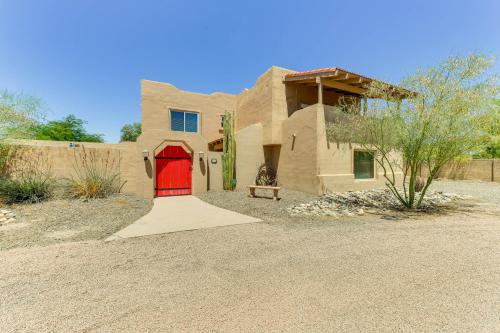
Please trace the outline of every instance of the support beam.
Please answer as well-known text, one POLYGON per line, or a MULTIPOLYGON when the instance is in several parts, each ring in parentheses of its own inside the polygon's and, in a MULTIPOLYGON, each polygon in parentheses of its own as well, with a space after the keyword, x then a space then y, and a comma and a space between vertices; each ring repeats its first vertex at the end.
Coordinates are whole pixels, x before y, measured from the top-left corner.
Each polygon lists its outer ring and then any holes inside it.
POLYGON ((366 92, 366 89, 362 89, 362 88, 346 84, 341 82, 324 79, 323 78, 322 83, 325 87, 329 87, 348 92, 356 94, 360 94, 360 95, 366 92))
POLYGON ((316 82, 318 86, 318 102, 319 104, 323 104, 323 84, 321 78, 317 77, 316 80, 316 82))

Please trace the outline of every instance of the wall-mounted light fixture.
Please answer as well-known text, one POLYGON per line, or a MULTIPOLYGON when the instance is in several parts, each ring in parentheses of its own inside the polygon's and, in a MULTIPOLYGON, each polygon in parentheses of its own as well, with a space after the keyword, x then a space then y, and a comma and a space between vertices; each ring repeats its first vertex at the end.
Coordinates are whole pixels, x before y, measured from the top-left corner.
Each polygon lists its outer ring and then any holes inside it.
POLYGON ((148 160, 149 152, 147 149, 145 149, 142 151, 142 155, 145 162, 146 161, 148 160))
POLYGON ((202 151, 200 151, 198 152, 199 160, 203 160, 204 156, 204 152, 202 151))

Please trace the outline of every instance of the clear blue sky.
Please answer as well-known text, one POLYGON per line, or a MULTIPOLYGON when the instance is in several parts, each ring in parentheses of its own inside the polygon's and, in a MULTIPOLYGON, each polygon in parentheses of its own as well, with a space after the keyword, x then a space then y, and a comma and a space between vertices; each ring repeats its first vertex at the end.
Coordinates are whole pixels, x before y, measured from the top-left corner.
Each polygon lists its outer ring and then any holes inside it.
POLYGON ((215 91, 237 93, 246 87, 251 87, 258 75, 272 65, 298 70, 337 66, 394 83, 417 68, 438 63, 450 55, 464 55, 475 51, 500 56, 500 0, 424 1, 291 1, 184 1, 28 0, 0 0, 0 88, 34 95, 43 99, 47 106, 49 119, 58 119, 70 113, 88 121, 87 130, 105 134, 106 141, 117 142, 122 124, 140 120, 139 79, 148 79, 172 83, 182 89, 209 93, 215 91))

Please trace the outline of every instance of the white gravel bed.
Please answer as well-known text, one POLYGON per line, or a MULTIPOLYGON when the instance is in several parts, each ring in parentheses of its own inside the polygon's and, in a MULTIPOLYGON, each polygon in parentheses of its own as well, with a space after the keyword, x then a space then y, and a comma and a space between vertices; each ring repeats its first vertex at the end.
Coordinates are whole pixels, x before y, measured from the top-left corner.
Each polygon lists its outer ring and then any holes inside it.
MULTIPOLYGON (((329 193, 316 200, 292 206, 285 209, 293 216, 298 216, 302 215, 309 216, 333 216, 331 217, 364 215, 366 212, 371 213, 383 213, 392 210, 403 210, 404 206, 396 199, 389 189, 375 189, 371 190, 351 191, 340 193, 329 193)), ((466 198, 467 197, 452 193, 446 193, 439 191, 429 191, 425 196, 422 205, 421 210, 431 210, 450 202, 466 198)), ((420 194, 417 192, 417 199, 420 194)))

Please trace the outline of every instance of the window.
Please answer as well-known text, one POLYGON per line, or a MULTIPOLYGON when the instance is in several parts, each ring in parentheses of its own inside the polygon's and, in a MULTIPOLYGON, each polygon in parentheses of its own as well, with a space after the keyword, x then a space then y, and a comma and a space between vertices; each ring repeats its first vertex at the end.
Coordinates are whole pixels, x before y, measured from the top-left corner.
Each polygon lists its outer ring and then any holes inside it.
POLYGON ((369 179, 374 178, 374 156, 373 152, 365 151, 354 151, 354 173, 355 179, 369 179))
POLYGON ((223 128, 224 126, 224 116, 222 113, 220 116, 219 114, 220 120, 220 128, 223 128))
POLYGON ((171 131, 178 131, 196 133, 198 132, 198 113, 192 112, 176 111, 172 110, 170 120, 171 118, 171 131))

